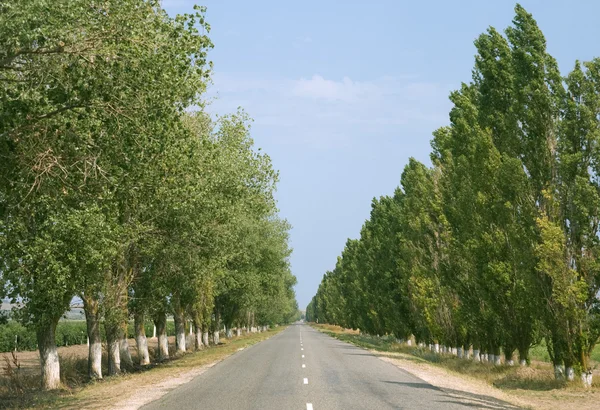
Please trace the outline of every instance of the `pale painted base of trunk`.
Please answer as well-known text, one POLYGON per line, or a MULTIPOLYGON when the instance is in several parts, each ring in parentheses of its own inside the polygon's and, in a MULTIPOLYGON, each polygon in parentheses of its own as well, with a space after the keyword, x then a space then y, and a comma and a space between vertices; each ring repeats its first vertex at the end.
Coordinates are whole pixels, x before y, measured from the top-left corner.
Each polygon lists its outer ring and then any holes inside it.
POLYGON ((501 355, 494 355, 494 365, 499 366, 502 364, 501 355))
POLYGON ((213 334, 213 343, 218 346, 220 338, 219 331, 215 331, 213 334))
POLYGON ((44 352, 40 351, 40 358, 42 377, 42 385, 43 389, 50 390, 58 389, 60 386, 60 369, 59 358, 56 346, 47 348, 44 352))
POLYGON ((203 345, 207 347, 209 346, 209 332, 203 332, 202 337, 203 341, 203 345))
POLYGON ((198 332, 194 334, 194 341, 196 350, 201 350, 203 347, 202 334, 199 332, 198 332))
POLYGON ((233 332, 231 328, 227 328, 226 331, 226 337, 227 339, 231 339, 233 336, 233 332))
POLYGON ((239 337, 242 335, 242 329, 240 328, 236 328, 236 336, 239 337))
POLYGON ((593 372, 591 371, 584 371, 583 373, 582 371, 581 377, 582 383, 585 388, 591 388, 593 380, 593 372))
POLYGON ((554 368, 555 379, 558 380, 564 380, 565 374, 565 369, 564 365, 555 365, 554 368))
POLYGON ((139 364, 143 366, 150 364, 147 339, 145 335, 137 335, 136 338, 136 343, 138 351, 139 360, 139 364))
POLYGON ((176 349, 177 353, 185 353, 186 351, 186 338, 185 329, 182 330, 184 331, 176 333, 176 349))
POLYGON ((482 352, 481 354, 480 352, 481 362, 483 363, 487 363, 488 359, 488 355, 487 354, 482 352))
POLYGON ((120 344, 118 339, 109 343, 108 348, 108 375, 114 375, 119 373, 121 369, 120 362, 121 364, 120 355, 120 344))
POLYGON ((481 362, 480 351, 476 349, 474 349, 473 352, 473 360, 477 362, 481 362))
POLYGON ((412 340, 410 339, 407 340, 407 345, 410 346, 412 346, 412 340))
POLYGON ((520 360, 519 364, 521 364, 519 365, 523 367, 527 366, 527 361, 523 359, 521 360, 520 360))
POLYGON ((435 343, 434 346, 434 352, 439 354, 440 352, 440 347, 438 343, 435 343))
POLYGON ((574 381, 575 377, 574 367, 567 367, 565 370, 566 379, 569 381, 574 381))
POLYGON ((455 356, 459 355, 458 354, 458 349, 455 347, 453 347, 452 350, 452 354, 455 356))
POLYGON ((96 342, 89 345, 88 353, 89 363, 89 377, 92 379, 102 379, 102 346, 101 342, 96 342))
POLYGON ((514 360, 512 359, 510 359, 506 361, 506 365, 509 366, 514 366, 514 360))
POLYGON ((458 358, 462 359, 464 355, 463 353, 463 349, 464 348, 460 347, 458 348, 457 349, 457 353, 456 353, 458 357, 458 358))
POLYGON ((127 339, 126 338, 122 338, 119 342, 120 355, 121 363, 130 368, 133 367, 133 363, 129 348, 129 344, 127 339))
POLYGON ((169 359, 169 355, 168 340, 167 336, 159 334, 158 337, 159 356, 159 360, 165 360, 169 359))

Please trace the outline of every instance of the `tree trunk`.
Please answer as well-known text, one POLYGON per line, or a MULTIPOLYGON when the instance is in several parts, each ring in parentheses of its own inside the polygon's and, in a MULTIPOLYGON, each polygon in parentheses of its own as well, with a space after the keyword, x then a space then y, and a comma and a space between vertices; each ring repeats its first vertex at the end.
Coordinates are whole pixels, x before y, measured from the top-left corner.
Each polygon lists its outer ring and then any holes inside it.
POLYGON ((593 380, 593 374, 592 370, 583 370, 581 374, 581 379, 584 387, 587 388, 591 388, 593 380))
POLYGON ((204 331, 202 334, 203 342, 204 346, 209 347, 209 333, 208 331, 204 331))
POLYGON ((195 318, 193 322, 195 338, 194 337, 195 347, 196 350, 200 350, 203 348, 202 335, 202 330, 201 323, 196 319, 195 318))
POLYGON ((473 352, 473 360, 477 362, 479 362, 481 361, 480 352, 478 349, 474 349, 473 352))
POLYGON ((136 342, 138 353, 139 364, 143 366, 150 364, 149 354, 148 347, 147 339, 144 324, 144 314, 141 312, 134 312, 134 325, 136 338, 136 342))
POLYGON ((36 332, 40 357, 41 373, 41 381, 42 389, 47 390, 52 390, 60 387, 60 368, 59 359, 55 339, 56 328, 58 320, 53 320, 49 323, 39 324, 36 332))
POLYGON ((236 336, 239 337, 241 336, 242 332, 240 327, 237 327, 236 330, 236 336))
POLYGON ((529 348, 524 348, 524 347, 518 349, 519 353, 519 361, 520 365, 524 367, 525 366, 528 364, 529 360, 529 348))
POLYGON ((156 315, 154 321, 156 328, 158 340, 158 360, 161 361, 167 360, 169 358, 168 343, 168 339, 166 331, 166 313, 162 312, 156 315))
POLYGON ((173 309, 175 326, 176 336, 176 353, 182 353, 186 352, 186 345, 185 322, 185 312, 180 302, 179 296, 174 296, 173 301, 173 309))
POLYGON ((88 342, 88 377, 91 379, 102 379, 102 348, 100 332, 100 325, 99 302, 98 300, 92 297, 86 296, 87 297, 82 297, 86 319, 86 323, 88 342))
POLYGON ((119 326, 111 325, 105 321, 105 330, 107 339, 108 361, 108 375, 114 375, 119 373, 121 369, 120 362, 121 361, 120 354, 120 335, 121 331, 119 326))
POLYGON ((218 345, 219 343, 219 332, 217 329, 213 334, 213 341, 214 345, 218 345))
POLYGON ((128 321, 126 320, 121 324, 121 328, 119 344, 121 362, 129 369, 133 368, 133 363, 132 358, 130 352, 128 340, 128 321))
POLYGON ((233 336, 232 329, 230 325, 227 325, 226 328, 225 334, 227 339, 231 339, 233 336))

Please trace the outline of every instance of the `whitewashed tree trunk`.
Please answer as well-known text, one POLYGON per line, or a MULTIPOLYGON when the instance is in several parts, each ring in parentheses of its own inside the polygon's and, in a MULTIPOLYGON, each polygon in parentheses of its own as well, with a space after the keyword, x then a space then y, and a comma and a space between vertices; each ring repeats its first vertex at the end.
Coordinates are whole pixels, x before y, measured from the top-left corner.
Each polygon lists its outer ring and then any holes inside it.
POLYGON ((480 351, 478 349, 474 349, 473 352, 473 360, 477 362, 481 362, 480 351))
POLYGON ((239 327, 237 327, 236 330, 236 336, 239 337, 242 335, 242 329, 239 327))
POLYGON ((435 343, 434 346, 434 352, 439 354, 440 352, 440 345, 437 343, 435 343))
POLYGON ((555 379, 558 380, 564 380, 565 373, 565 369, 564 365, 562 365, 558 364, 560 365, 555 365, 554 368, 555 379))
POLYGON ((159 361, 163 361, 169 359, 169 354, 168 339, 166 331, 166 313, 162 312, 163 313, 158 313, 154 321, 156 328, 158 340, 158 353, 157 358, 159 361))
POLYGON ((197 350, 201 350, 204 346, 203 347, 202 334, 202 329, 201 324, 199 320, 195 320, 193 321, 194 331, 194 335, 195 335, 194 339, 195 349, 197 350))
POLYGON ((523 367, 527 366, 527 361, 525 359, 521 359, 519 363, 521 367, 523 367))
POLYGON ((494 363, 494 354, 492 353, 488 353, 487 357, 487 361, 490 363, 494 363))
POLYGON ((38 349, 40 354, 41 376, 42 389, 49 390, 58 389, 60 386, 60 368, 59 359, 55 339, 55 334, 57 321, 53 321, 38 327, 37 332, 38 349))
POLYGON ((582 383, 585 388, 591 388, 593 380, 593 372, 590 370, 586 371, 584 371, 582 372, 581 377, 582 383))
POLYGON ((507 360, 505 363, 507 366, 514 366, 514 360, 512 359, 507 360))
POLYGON ((114 338, 107 342, 108 356, 108 375, 115 375, 119 373, 121 369, 120 364, 120 347, 119 338, 114 338))
POLYGON ((464 359, 468 359, 467 360, 471 358, 470 355, 470 346, 463 346, 463 354, 464 359))
POLYGON ((231 339, 233 336, 232 328, 230 326, 226 326, 225 335, 227 339, 231 339))
POLYGON ((454 347, 452 349, 452 354, 455 356, 459 355, 458 354, 458 348, 454 347))
POLYGON ((206 331, 202 333, 203 338, 203 342, 204 346, 208 347, 209 345, 209 333, 210 332, 206 331))
POLYGON ((220 340, 219 337, 219 331, 217 330, 213 332, 213 343, 216 345, 218 345, 220 340))
POLYGON ((156 338, 157 336, 157 332, 156 325, 153 325, 153 334, 152 338, 156 338))
POLYGON ((176 337, 176 353, 182 353, 186 352, 186 345, 185 322, 186 324, 185 316, 185 312, 177 296, 173 296, 173 313, 175 325, 176 337))
POLYGON ((462 359, 463 357, 463 349, 462 347, 458 347, 457 350, 457 354, 458 358, 462 359))
POLYGON ((566 370, 566 379, 569 381, 574 381, 575 377, 574 368, 572 367, 567 367, 566 370))
POLYGON ((488 361, 487 358, 488 360, 488 355, 486 353, 482 352, 480 353, 481 361, 482 363, 486 363, 488 361))
POLYGON ((502 364, 501 355, 494 355, 494 365, 499 366, 502 364))
POLYGON ((88 345, 88 377, 91 379, 102 379, 102 349, 100 331, 100 325, 99 302, 97 299, 90 297, 82 297, 84 304, 84 310, 86 318, 86 322, 88 345))
POLYGON ((408 346, 412 346, 412 341, 409 337, 407 340, 407 344, 408 346))
POLYGON ((136 338, 136 342, 138 353, 139 364, 143 366, 150 364, 149 354, 148 347, 147 339, 145 331, 144 322, 144 317, 143 313, 136 312, 134 316, 134 325, 136 338))
POLYGON ((119 342, 120 355, 121 363, 125 365, 126 367, 131 368, 133 367, 133 363, 132 358, 130 352, 128 340, 128 323, 126 320, 121 327, 121 336, 119 342))

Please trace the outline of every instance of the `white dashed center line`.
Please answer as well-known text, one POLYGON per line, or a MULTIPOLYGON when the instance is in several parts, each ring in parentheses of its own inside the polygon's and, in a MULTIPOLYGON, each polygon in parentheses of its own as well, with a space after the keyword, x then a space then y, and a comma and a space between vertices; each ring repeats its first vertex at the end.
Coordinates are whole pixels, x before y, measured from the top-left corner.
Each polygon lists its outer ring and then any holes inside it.
POLYGON ((302 351, 305 349, 301 348, 301 352, 302 351))
POLYGON ((305 358, 305 355, 302 355, 302 358, 305 358))
POLYGON ((313 407, 311 403, 307 403, 306 406, 307 410, 313 410, 313 407))
POLYGON ((305 368, 307 366, 304 364, 302 364, 302 368, 305 368))
POLYGON ((308 383, 308 378, 304 378, 303 380, 303 384, 307 385, 308 383))

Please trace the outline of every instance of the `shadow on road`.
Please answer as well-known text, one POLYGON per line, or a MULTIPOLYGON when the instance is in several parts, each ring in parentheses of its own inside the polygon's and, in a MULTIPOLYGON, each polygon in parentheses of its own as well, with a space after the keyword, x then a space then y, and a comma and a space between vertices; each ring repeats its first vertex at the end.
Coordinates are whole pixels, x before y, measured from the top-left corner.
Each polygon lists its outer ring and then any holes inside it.
POLYGON ((507 402, 488 396, 471 393, 453 389, 442 389, 426 383, 412 382, 400 382, 384 380, 380 382, 419 389, 426 389, 440 391, 445 393, 449 396, 447 400, 440 400, 439 402, 444 403, 459 404, 464 406, 482 409, 507 410, 516 410, 521 408, 519 407, 507 402))

